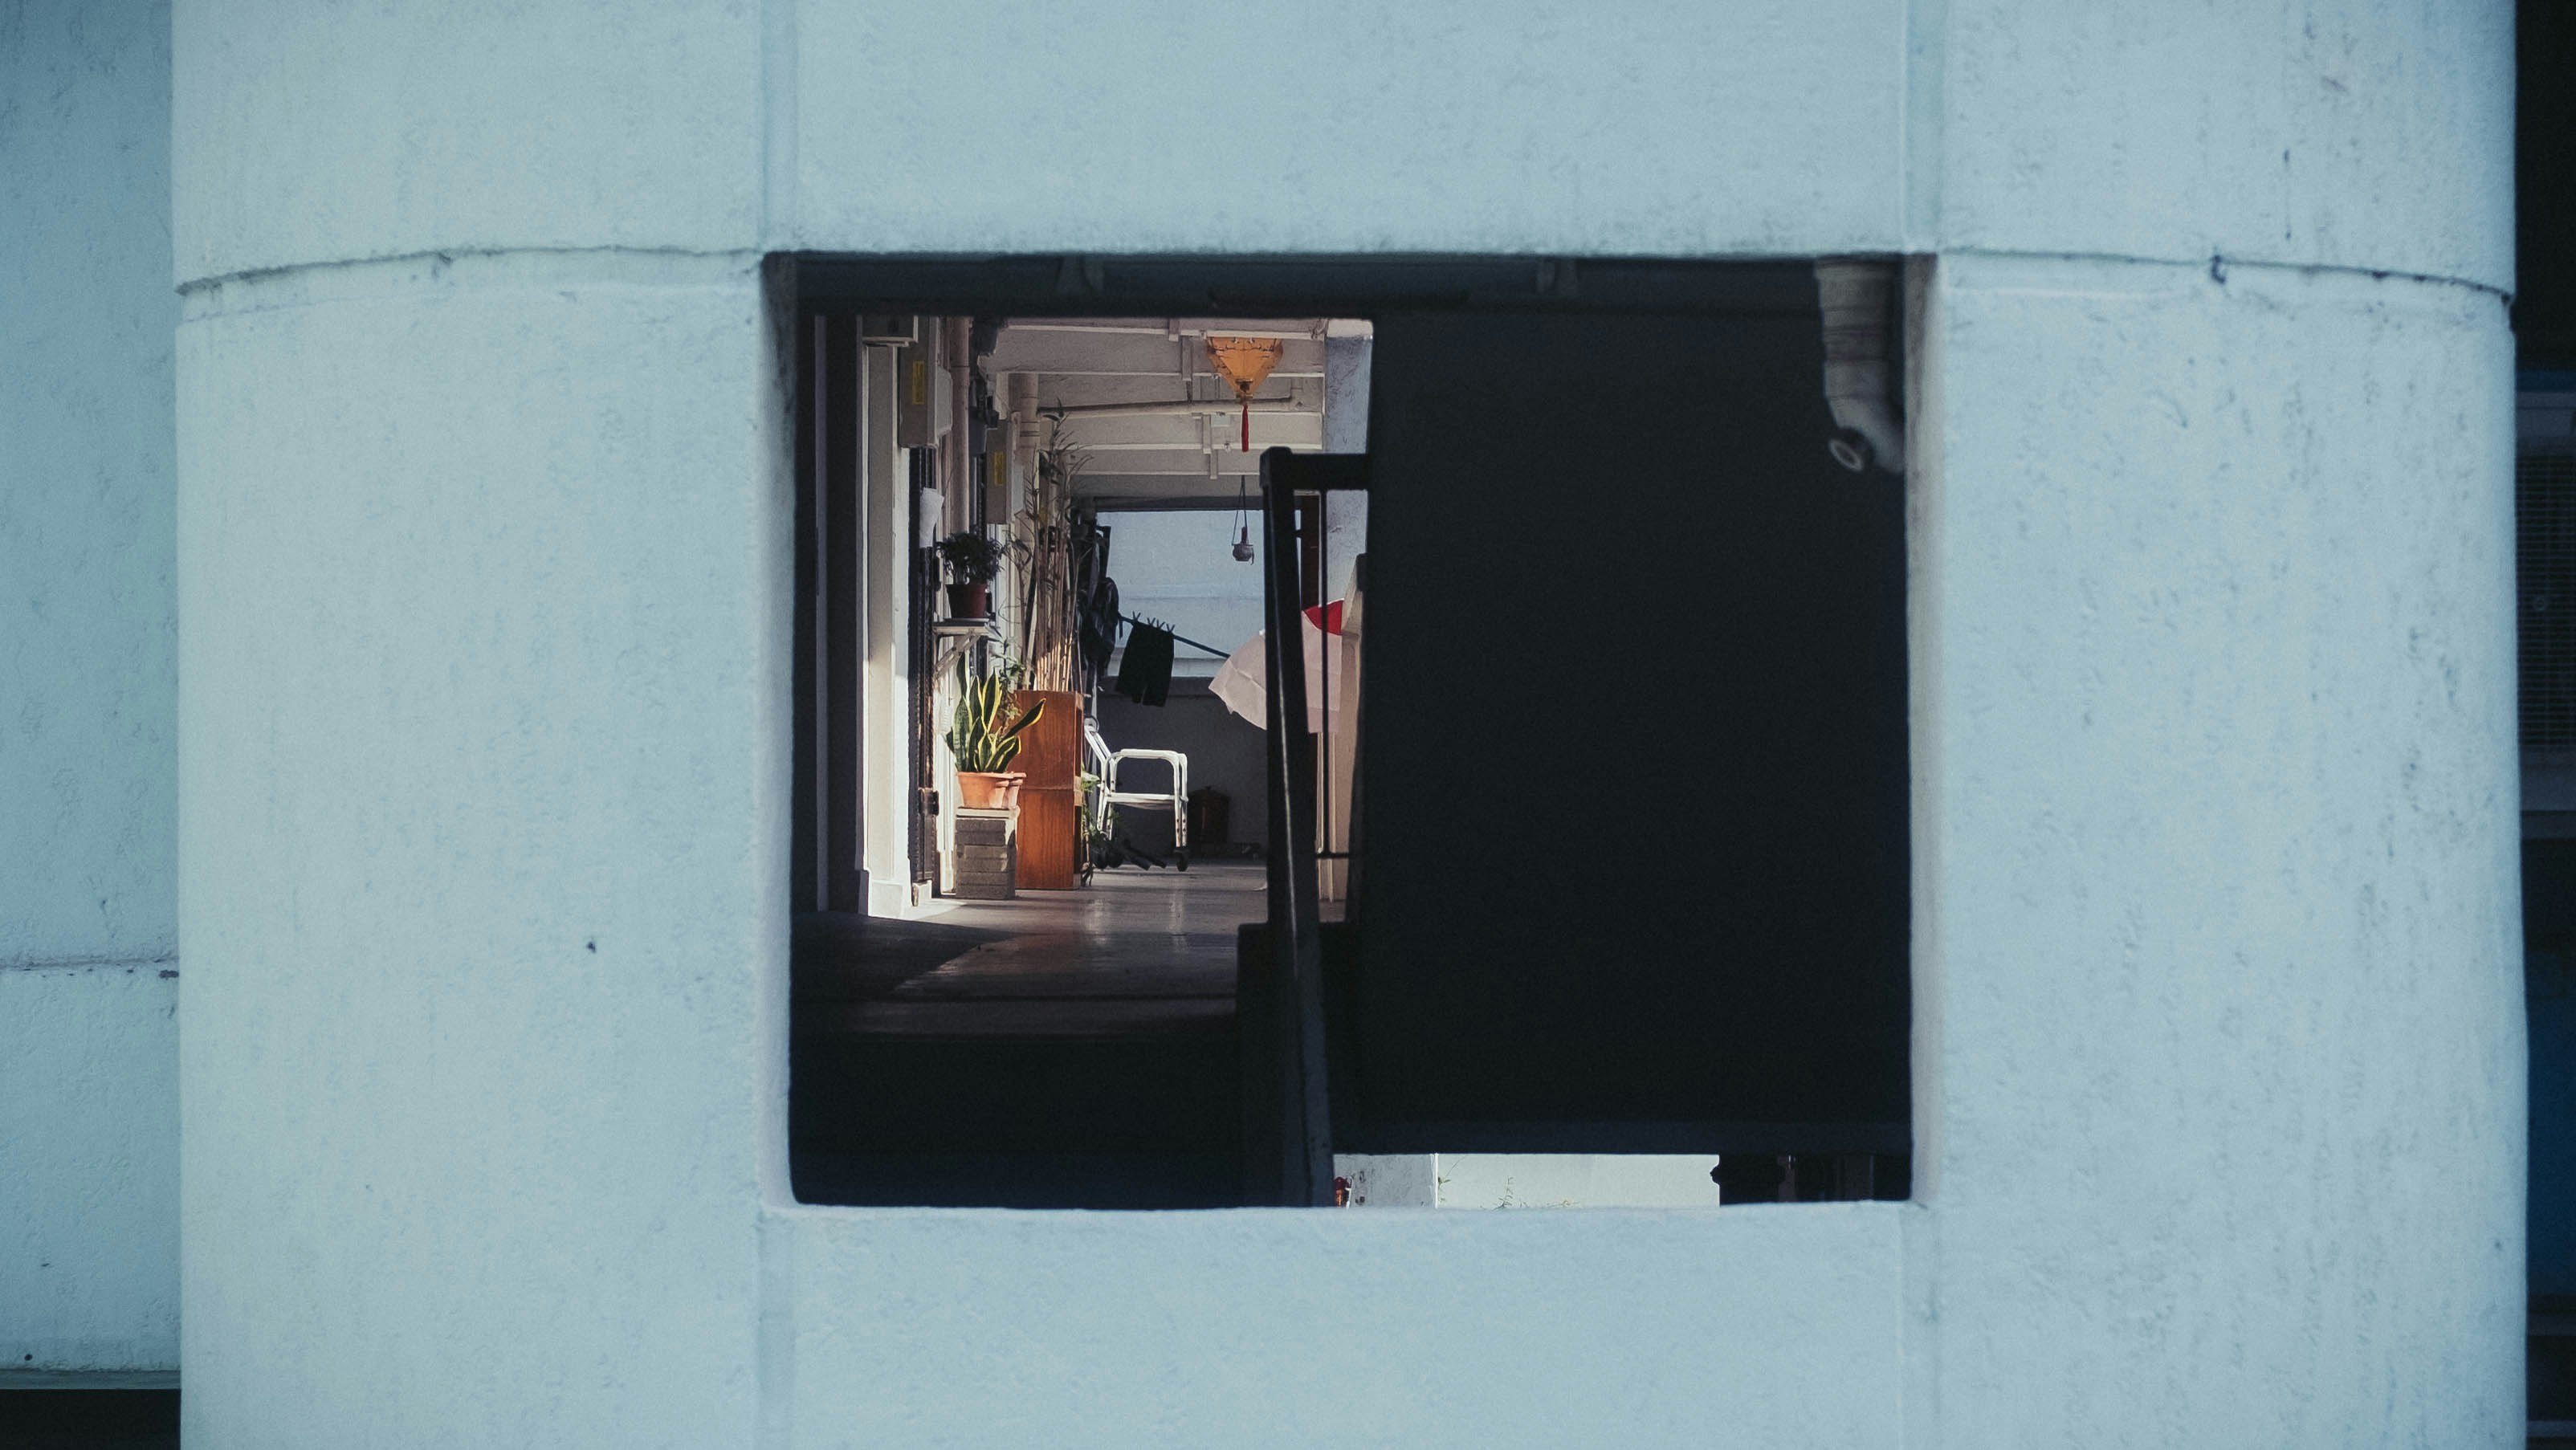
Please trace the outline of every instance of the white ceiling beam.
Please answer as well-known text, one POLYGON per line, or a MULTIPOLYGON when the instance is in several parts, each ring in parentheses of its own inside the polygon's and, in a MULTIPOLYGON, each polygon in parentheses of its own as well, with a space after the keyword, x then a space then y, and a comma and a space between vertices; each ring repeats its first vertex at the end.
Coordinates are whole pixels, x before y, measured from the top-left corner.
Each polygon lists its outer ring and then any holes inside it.
MULTIPOLYGON (((1193 372, 1206 373, 1203 348, 1186 340, 1177 344, 1159 333, 1076 332, 1005 329, 999 337, 989 363, 991 371, 1094 376, 1148 375, 1176 379, 1176 354, 1191 357, 1193 372)), ((1323 375, 1324 342, 1303 336, 1285 341, 1277 375, 1323 375)))
POLYGON ((1076 496, 1086 500, 1141 499, 1203 500, 1231 506, 1240 498, 1247 500, 1247 507, 1259 508, 1259 490, 1257 479, 1241 480, 1236 476, 1213 478, 1173 475, 1120 475, 1087 476, 1076 490, 1076 496))
POLYGON ((1108 451, 1095 455, 1080 487, 1088 490, 1088 480, 1095 477, 1208 477, 1207 466, 1213 461, 1217 477, 1228 478, 1258 474, 1260 451, 1270 446, 1286 446, 1299 453, 1320 452, 1319 446, 1265 443, 1256 438, 1256 450, 1249 454, 1231 449, 1202 454, 1195 451, 1108 451))
POLYGON ((1307 318, 1012 318, 1002 328, 1005 338, 1012 332, 1123 333, 1148 334, 1166 338, 1220 336, 1275 337, 1286 339, 1316 339, 1328 336, 1352 335, 1350 329, 1369 326, 1364 320, 1307 318))
MULTIPOLYGON (((1236 414, 1209 417, 1205 438, 1201 436, 1197 419, 1186 415, 1074 419, 1059 430, 1059 437, 1076 448, 1158 448, 1192 452, 1240 452, 1241 425, 1236 414)), ((1320 446, 1324 436, 1322 419, 1313 413, 1255 413, 1251 419, 1254 450, 1274 442, 1295 446, 1320 446)))

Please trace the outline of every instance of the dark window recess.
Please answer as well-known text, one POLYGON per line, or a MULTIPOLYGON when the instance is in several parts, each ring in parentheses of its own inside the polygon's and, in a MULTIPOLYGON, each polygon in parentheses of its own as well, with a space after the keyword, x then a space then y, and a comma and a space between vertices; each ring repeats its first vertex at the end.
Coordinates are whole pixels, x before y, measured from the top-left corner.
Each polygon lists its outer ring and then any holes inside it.
POLYGON ((2576 451, 2525 452, 2518 460, 2515 492, 2519 607, 2520 740, 2525 751, 2556 753, 2576 752, 2576 451))
POLYGON ((859 623, 858 350, 854 333, 806 316, 794 337, 800 368, 798 427, 795 431, 797 583, 794 616, 794 742, 791 899, 797 911, 863 911, 866 883, 860 863, 859 623))
MULTIPOLYGON (((950 929, 811 910, 797 920, 795 1173, 807 1201, 1134 1206, 1331 1202, 1332 1153, 1647 1152, 1723 1155, 1730 1200, 1903 1195, 1909 1166, 1910 864, 1904 482, 1833 463, 1814 275, 1805 264, 1077 258, 800 260, 799 304, 837 325, 863 314, 1358 317, 1374 322, 1367 457, 1282 462, 1301 483, 1262 503, 1273 641, 1316 589, 1311 488, 1367 493, 1365 665, 1347 919, 1317 909, 1312 841, 1285 837, 1287 785, 1273 783, 1269 921, 1246 924, 1234 1016, 1179 1055, 1128 1042, 992 1044, 922 1038, 840 1042, 827 981, 924 971, 970 946, 950 929), (1084 1184, 1062 1161, 1089 1144, 1095 1166, 1128 1151, 1136 1101, 1151 1101, 1221 1169, 1210 1182, 1084 1184), (888 1198, 882 1163, 939 1157, 991 1177, 936 1197, 888 1198)), ((832 769, 819 746, 815 676, 832 662, 828 488, 801 501, 799 796, 832 769)), ((928 681, 931 562, 916 554, 909 740, 914 796, 916 878, 934 868, 928 681)), ((833 821, 800 803, 794 861, 812 879, 833 821)), ((1312 781, 1311 741, 1272 741, 1275 782, 1312 781)), ((2576 635, 2556 655, 2567 743, 2576 744, 2576 635)), ((806 432, 802 467, 829 474, 839 435, 806 432)), ((2564 467, 2549 501, 2573 528, 2564 467)))

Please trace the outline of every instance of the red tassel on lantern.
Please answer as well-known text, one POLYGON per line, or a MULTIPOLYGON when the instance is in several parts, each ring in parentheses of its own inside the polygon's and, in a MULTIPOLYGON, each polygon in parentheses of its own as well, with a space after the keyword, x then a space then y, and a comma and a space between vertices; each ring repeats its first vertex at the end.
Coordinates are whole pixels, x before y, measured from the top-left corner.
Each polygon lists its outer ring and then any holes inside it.
POLYGON ((1210 337, 1205 341, 1212 368, 1235 390, 1241 405, 1241 448, 1249 453, 1249 404, 1254 393, 1276 367, 1284 352, 1284 341, 1274 338, 1210 337))

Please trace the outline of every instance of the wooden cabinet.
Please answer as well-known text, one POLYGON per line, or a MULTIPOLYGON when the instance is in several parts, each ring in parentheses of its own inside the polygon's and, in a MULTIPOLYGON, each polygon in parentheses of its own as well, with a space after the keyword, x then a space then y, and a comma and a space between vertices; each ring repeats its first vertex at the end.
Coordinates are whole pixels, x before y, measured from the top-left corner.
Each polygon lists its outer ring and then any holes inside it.
POLYGON ((1043 714, 1022 733, 1022 750, 1011 768, 1027 776, 1021 788, 1017 851, 1017 885, 1026 890, 1069 890, 1078 885, 1076 868, 1080 827, 1076 780, 1083 768, 1083 722, 1081 697, 1071 692, 1022 691, 1014 699, 1024 709, 1043 703, 1043 714))

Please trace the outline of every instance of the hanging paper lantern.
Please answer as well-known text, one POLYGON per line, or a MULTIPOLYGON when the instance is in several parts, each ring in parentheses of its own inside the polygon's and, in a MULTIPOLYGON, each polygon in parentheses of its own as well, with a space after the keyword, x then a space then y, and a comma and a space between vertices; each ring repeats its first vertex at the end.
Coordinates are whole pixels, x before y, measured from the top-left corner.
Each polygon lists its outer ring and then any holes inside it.
POLYGON ((1275 338, 1209 337, 1205 340, 1211 366, 1231 386, 1242 405, 1242 450, 1249 452, 1249 404, 1254 394, 1282 359, 1284 342, 1275 338))

